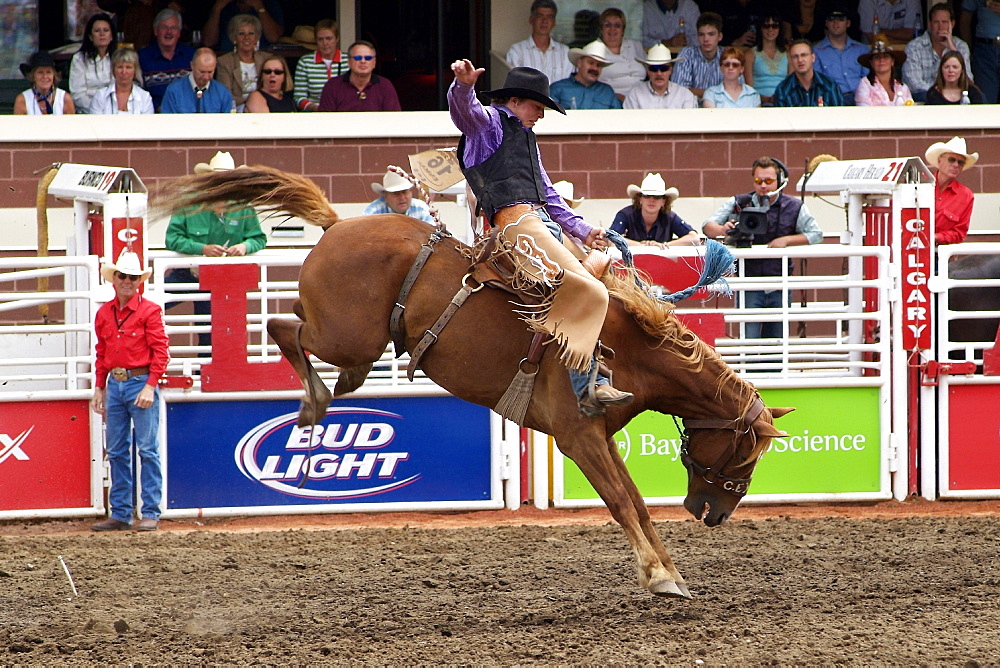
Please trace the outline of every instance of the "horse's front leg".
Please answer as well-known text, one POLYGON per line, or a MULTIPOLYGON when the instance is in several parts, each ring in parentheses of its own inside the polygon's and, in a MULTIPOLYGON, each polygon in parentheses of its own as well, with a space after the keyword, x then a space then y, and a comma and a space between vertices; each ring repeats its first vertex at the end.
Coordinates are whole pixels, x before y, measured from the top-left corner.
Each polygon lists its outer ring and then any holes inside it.
MULTIPOLYGON (((608 439, 603 435, 604 420, 593 420, 585 428, 556 437, 559 449, 576 463, 607 506, 613 517, 623 528, 635 555, 639 582, 653 594, 669 597, 690 597, 676 569, 668 570, 658 552, 645 532, 637 507, 629 493, 629 486, 634 487, 627 472, 622 473, 608 448, 608 439)), ((654 540, 666 554, 658 537, 654 540)))
POLYGON ((682 576, 674 564, 670 555, 652 524, 649 512, 644 500, 620 455, 617 444, 613 438, 608 438, 607 442, 610 454, 619 472, 619 476, 623 483, 635 510, 643 533, 657 554, 662 564, 668 571, 684 597, 691 598, 688 588, 682 576))

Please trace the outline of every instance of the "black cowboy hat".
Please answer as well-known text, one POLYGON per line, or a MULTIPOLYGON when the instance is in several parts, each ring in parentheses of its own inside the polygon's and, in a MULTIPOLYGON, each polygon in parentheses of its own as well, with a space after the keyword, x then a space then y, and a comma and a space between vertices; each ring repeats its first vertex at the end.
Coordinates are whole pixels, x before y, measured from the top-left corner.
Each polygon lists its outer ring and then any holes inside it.
POLYGON ((549 95, 549 81, 545 74, 535 69, 527 67, 517 67, 510 70, 505 80, 503 87, 492 91, 485 91, 484 94, 495 98, 514 97, 532 99, 562 114, 566 114, 565 110, 554 100, 549 95))
POLYGON ((50 53, 46 51, 40 51, 32 54, 29 58, 27 63, 20 64, 20 70, 24 76, 28 77, 31 71, 39 67, 50 67, 55 69, 56 65, 54 60, 50 53))

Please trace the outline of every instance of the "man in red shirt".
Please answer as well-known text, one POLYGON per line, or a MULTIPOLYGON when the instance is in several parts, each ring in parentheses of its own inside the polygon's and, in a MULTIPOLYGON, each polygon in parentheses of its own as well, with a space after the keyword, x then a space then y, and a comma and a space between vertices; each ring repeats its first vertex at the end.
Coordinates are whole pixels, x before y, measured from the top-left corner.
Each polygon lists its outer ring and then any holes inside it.
POLYGON ((972 190, 957 181, 959 174, 973 166, 978 161, 979 153, 968 153, 965 138, 954 137, 946 143, 938 142, 930 146, 924 155, 929 166, 937 168, 936 180, 935 221, 935 239, 937 244, 950 244, 964 241, 969 229, 974 200, 972 190))
POLYGON ((106 419, 106 451, 111 473, 111 485, 109 493, 110 518, 91 526, 96 532, 131 529, 134 510, 134 484, 132 472, 132 431, 141 466, 141 517, 137 531, 157 530, 162 492, 162 475, 157 436, 159 423, 159 396, 157 385, 166 368, 169 358, 169 339, 165 333, 162 308, 138 294, 140 286, 151 274, 150 270, 143 270, 136 254, 127 250, 122 252, 116 264, 104 263, 101 268, 102 277, 113 285, 116 297, 99 308, 95 320, 96 344, 95 389, 91 404, 94 411, 106 419))

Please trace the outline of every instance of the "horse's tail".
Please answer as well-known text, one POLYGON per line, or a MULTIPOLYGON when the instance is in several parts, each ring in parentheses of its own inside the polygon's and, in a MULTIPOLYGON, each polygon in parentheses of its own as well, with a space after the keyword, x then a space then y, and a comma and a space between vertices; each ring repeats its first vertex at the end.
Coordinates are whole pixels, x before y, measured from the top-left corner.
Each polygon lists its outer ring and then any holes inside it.
POLYGON ((172 180, 157 192, 157 207, 167 214, 180 207, 190 207, 203 208, 219 202, 236 202, 256 207, 262 212, 284 213, 299 218, 308 223, 326 228, 339 221, 339 217, 333 209, 322 190, 308 178, 265 166, 253 166, 198 175, 191 175, 172 180))

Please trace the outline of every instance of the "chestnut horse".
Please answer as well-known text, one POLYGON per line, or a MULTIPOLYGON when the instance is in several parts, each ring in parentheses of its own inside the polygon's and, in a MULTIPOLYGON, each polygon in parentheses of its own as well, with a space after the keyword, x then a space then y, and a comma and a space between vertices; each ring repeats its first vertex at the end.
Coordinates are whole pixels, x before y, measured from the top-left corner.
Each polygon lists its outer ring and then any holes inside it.
MULTIPOLYGON (((783 435, 771 421, 791 409, 766 409, 751 384, 739 378, 719 356, 678 321, 670 308, 640 291, 633 280, 605 277, 613 298, 600 339, 618 354, 611 362, 615 385, 635 394, 634 402, 595 418, 582 416, 566 371, 550 348, 543 355, 523 425, 554 436, 559 449, 579 467, 625 532, 636 557, 639 582, 655 595, 690 598, 689 590, 656 532, 645 504, 622 459, 613 435, 638 414, 650 410, 682 418, 685 446, 682 458, 688 470, 688 492, 683 505, 697 518, 714 527, 729 518, 747 490, 753 468, 773 437, 783 435)), ((183 204, 202 205, 218 201, 249 202, 264 209, 279 210, 328 228, 301 267, 295 313, 301 320, 271 319, 266 328, 303 381, 306 392, 299 424, 314 424, 324 416, 331 395, 302 350, 342 369, 335 392, 339 395, 357 389, 390 341, 389 319, 401 287, 415 259, 436 228, 412 218, 394 214, 339 220, 321 192, 309 179, 262 167, 180 178, 168 190, 168 196, 180 197, 183 204)), ((426 375, 455 396, 488 407, 495 407, 526 356, 532 335, 513 310, 509 293, 483 288, 470 295, 419 362, 426 375)), ((468 248, 449 236, 438 242, 409 293, 403 319, 406 347, 410 351, 440 316, 463 283, 470 264, 468 248)))

